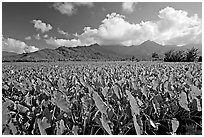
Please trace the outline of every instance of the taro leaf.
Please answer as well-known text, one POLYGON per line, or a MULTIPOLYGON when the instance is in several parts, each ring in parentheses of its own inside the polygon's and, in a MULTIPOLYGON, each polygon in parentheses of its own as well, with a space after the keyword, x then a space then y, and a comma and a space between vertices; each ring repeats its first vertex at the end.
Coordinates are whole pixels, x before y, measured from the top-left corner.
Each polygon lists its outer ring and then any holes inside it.
POLYGON ((81 100, 84 108, 82 109, 87 110, 88 110, 92 103, 93 102, 91 98, 87 95, 86 95, 81 98, 81 100))
POLYGON ((175 134, 179 126, 179 121, 175 118, 174 117, 171 121, 172 125, 173 134, 175 134))
POLYGON ((10 130, 11 129, 13 135, 16 135, 17 131, 17 129, 11 121, 10 122, 8 125, 10 130))
POLYGON ((45 108, 43 112, 43 116, 44 116, 49 120, 47 121, 51 123, 52 118, 52 114, 50 112, 48 108, 45 108))
POLYGON ((62 78, 59 79, 57 84, 60 91, 65 92, 66 92, 65 88, 63 87, 64 83, 66 86, 66 80, 62 78))
POLYGON ((122 88, 122 84, 124 80, 120 80, 117 82, 122 88))
MULTIPOLYGON (((6 126, 4 129, 3 135, 10 135, 10 130, 9 127, 6 126)), ((3 128, 3 127, 2 127, 3 128)), ((2 130, 3 130, 3 129, 2 130)))
POLYGON ((147 90, 145 86, 143 86, 141 90, 141 91, 144 95, 147 99, 147 90))
POLYGON ((3 105, 2 110, 2 124, 8 124, 6 123, 10 120, 9 111, 6 107, 5 109, 3 105))
POLYGON ((75 125, 74 125, 72 129, 72 133, 75 135, 79 135, 78 134, 79 127, 75 125))
POLYGON ((152 89, 157 90, 158 82, 155 80, 152 81, 153 87, 154 88, 152 89))
POLYGON ((109 87, 108 89, 108 87, 104 87, 103 89, 102 87, 102 93, 104 97, 107 95, 109 87))
POLYGON ((114 111, 110 108, 107 110, 108 118, 111 119, 112 119, 114 115, 114 111))
POLYGON ((66 129, 65 125, 64 120, 61 119, 60 122, 61 133, 63 133, 66 129))
POLYGON ((150 118, 149 120, 150 124, 153 128, 157 128, 157 126, 150 118))
POLYGON ((88 91, 91 95, 94 91, 92 87, 91 86, 87 86, 88 90, 88 91))
POLYGON ((46 117, 42 117, 44 118, 42 120, 38 119, 37 120, 38 125, 41 135, 47 135, 46 131, 44 130, 46 129, 50 127, 51 127, 50 123, 46 122, 48 121, 46 117))
POLYGON ((137 135, 141 135, 140 127, 137 122, 137 118, 135 114, 134 113, 133 118, 134 125, 137 135))
POLYGON ((155 97, 154 100, 152 102, 153 107, 155 111, 155 112, 159 118, 160 112, 160 105, 156 99, 155 97))
POLYGON ((179 107, 179 106, 177 102, 178 101, 175 101, 171 103, 171 107, 173 111, 173 113, 174 115, 177 111, 178 113, 179 107))
POLYGON ((47 107, 48 107, 48 105, 49 101, 47 100, 46 102, 45 99, 43 99, 41 103, 42 106, 47 107))
POLYGON ((23 85, 22 84, 22 83, 19 84, 18 82, 14 81, 13 82, 14 86, 17 90, 18 88, 18 91, 22 92, 23 96, 24 95, 27 93, 23 85))
POLYGON ((125 109, 126 115, 129 117, 127 118, 131 118, 132 117, 131 112, 131 107, 128 103, 128 105, 126 105, 125 109))
POLYGON ((139 106, 142 107, 144 103, 137 97, 136 98, 139 106))
POLYGON ((9 112, 10 112, 8 108, 9 107, 13 105, 14 103, 14 102, 8 99, 6 99, 6 103, 5 101, 2 105, 2 124, 7 124, 7 123, 10 119, 9 112))
POLYGON ((184 91, 182 91, 179 96, 179 103, 181 107, 188 111, 190 111, 188 107, 187 95, 186 94, 184 91))
POLYGON ((134 90, 138 89, 137 88, 135 79, 132 77, 131 78, 131 83, 134 90))
POLYGON ((46 96, 50 96, 51 95, 48 91, 47 89, 43 89, 42 92, 45 93, 46 96))
POLYGON ((126 90, 126 95, 127 93, 130 104, 133 118, 134 125, 137 135, 140 135, 141 134, 140 127, 137 122, 137 120, 136 116, 140 114, 140 109, 138 105, 137 100, 132 96, 130 91, 126 90))
POLYGON ((95 103, 97 108, 98 108, 101 113, 107 114, 107 110, 108 108, 106 103, 104 102, 103 102, 102 98, 97 94, 99 93, 93 92, 93 99, 95 103))
POLYGON ((32 103, 31 96, 29 96, 29 91, 25 97, 25 101, 28 106, 31 106, 31 101, 32 103))
POLYGON ((41 85, 42 83, 42 81, 38 78, 36 78, 37 80, 38 85, 41 85))
POLYGON ((191 90, 190 95, 191 93, 192 98, 196 98, 197 96, 201 96, 202 95, 202 91, 198 88, 195 86, 191 85, 191 90))
POLYGON ((137 101, 132 95, 130 91, 126 90, 126 95, 127 93, 130 104, 131 108, 133 114, 139 115, 139 111, 140 111, 137 101))
POLYGON ((105 84, 104 80, 101 75, 99 77, 98 75, 98 80, 102 87, 103 86, 104 88, 105 84))
POLYGON ((197 106, 197 111, 202 111, 200 100, 197 98, 195 98, 195 99, 197 103, 196 102, 197 106))
POLYGON ((197 105, 197 100, 195 99, 194 98, 191 102, 191 110, 196 111, 194 110, 198 110, 197 105))
POLYGON ((64 122, 64 120, 62 118, 61 120, 57 122, 57 135, 62 135, 63 133, 66 129, 64 122))
POLYGON ((5 85, 2 86, 3 89, 8 90, 9 88, 9 86, 5 85))
POLYGON ((113 87, 113 90, 114 92, 118 98, 119 100, 120 98, 120 90, 118 86, 118 85, 115 84, 113 87))
POLYGON ((87 85, 82 77, 80 77, 79 80, 82 86, 87 87, 87 85))
POLYGON ((27 113, 29 110, 30 109, 20 104, 17 104, 18 111, 22 113, 27 113))
POLYGON ((102 114, 101 118, 100 119, 101 123, 103 127, 109 135, 112 135, 112 131, 110 127, 109 126, 110 123, 111 125, 111 121, 107 118, 105 114, 102 114))
POLYGON ((71 112, 70 108, 70 104, 71 103, 67 102, 66 97, 62 97, 64 96, 58 92, 56 92, 55 95, 56 98, 55 99, 53 98, 50 100, 55 104, 61 109, 66 112, 70 113, 71 112))
POLYGON ((154 99, 156 99, 159 104, 163 103, 164 101, 161 95, 159 94, 157 95, 155 95, 154 99))
POLYGON ((57 121, 56 124, 56 135, 62 135, 60 123, 60 121, 57 121))
POLYGON ((100 113, 99 109, 94 115, 92 119, 94 121, 98 124, 101 125, 101 123, 99 119, 100 118, 99 111, 100 113))

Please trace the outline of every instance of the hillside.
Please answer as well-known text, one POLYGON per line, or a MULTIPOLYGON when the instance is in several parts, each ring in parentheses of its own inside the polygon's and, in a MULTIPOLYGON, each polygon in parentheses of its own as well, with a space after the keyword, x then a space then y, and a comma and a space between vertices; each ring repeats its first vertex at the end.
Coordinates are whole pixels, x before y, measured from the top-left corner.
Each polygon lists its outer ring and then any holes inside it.
POLYGON ((2 51, 2 57, 14 56, 18 54, 13 52, 2 51))

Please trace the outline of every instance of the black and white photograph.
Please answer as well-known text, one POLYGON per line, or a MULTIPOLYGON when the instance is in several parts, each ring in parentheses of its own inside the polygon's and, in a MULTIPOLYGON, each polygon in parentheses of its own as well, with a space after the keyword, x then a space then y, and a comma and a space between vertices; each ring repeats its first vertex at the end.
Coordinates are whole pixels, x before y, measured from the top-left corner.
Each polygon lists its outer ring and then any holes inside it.
POLYGON ((1 109, 2 135, 202 135, 202 2, 180 2, 168 1, 146 2, 134 1, 109 2, 105 1, 98 2, 90 1, 62 1, 57 2, 47 1, 18 1, 5 1, 1 2, 2 8, 2 73, 1 109))

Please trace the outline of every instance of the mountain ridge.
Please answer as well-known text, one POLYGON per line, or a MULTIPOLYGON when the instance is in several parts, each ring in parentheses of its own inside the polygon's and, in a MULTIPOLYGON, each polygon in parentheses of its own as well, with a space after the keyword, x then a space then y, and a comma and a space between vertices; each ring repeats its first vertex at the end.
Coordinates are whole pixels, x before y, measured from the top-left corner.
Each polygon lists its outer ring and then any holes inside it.
POLYGON ((100 60, 105 60, 109 61, 122 60, 129 58, 133 56, 138 59, 142 59, 146 60, 151 59, 151 56, 153 52, 155 52, 162 55, 163 54, 167 51, 172 50, 170 49, 179 50, 184 50, 191 49, 193 46, 198 49, 201 55, 202 55, 202 45, 200 44, 188 44, 180 47, 175 45, 161 45, 153 41, 147 40, 149 41, 145 41, 139 45, 126 46, 118 45, 100 45, 96 43, 88 46, 68 47, 62 46, 55 49, 42 49, 36 52, 19 54, 11 53, 3 51, 2 54, 2 60, 5 61, 58 61, 66 61, 70 60, 75 61, 79 61, 100 60))

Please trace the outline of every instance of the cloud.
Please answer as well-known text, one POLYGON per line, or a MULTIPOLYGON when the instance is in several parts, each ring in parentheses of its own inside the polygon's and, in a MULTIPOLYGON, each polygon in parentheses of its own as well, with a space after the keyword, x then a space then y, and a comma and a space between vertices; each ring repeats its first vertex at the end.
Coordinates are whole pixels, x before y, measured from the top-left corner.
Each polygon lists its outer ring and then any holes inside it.
POLYGON ((49 36, 46 34, 42 37, 47 38, 49 36))
POLYGON ((167 7, 164 9, 160 10, 158 17, 161 19, 157 22, 158 30, 160 34, 158 38, 157 39, 158 42, 162 43, 175 44, 179 43, 181 45, 188 43, 201 43, 201 41, 196 41, 199 40, 202 34, 202 19, 199 19, 197 14, 196 14, 193 16, 189 17, 187 12, 185 11, 180 10, 176 10, 171 7, 167 7))
POLYGON ((122 10, 128 13, 132 13, 133 12, 135 7, 137 3, 138 2, 123 2, 122 5, 122 10))
POLYGON ((81 44, 80 40, 73 39, 69 40, 65 39, 58 39, 51 37, 50 38, 45 40, 47 44, 53 45, 57 47, 62 46, 71 47, 75 47, 81 45, 81 44))
POLYGON ((59 34, 63 35, 67 37, 69 36, 69 33, 64 31, 59 28, 57 28, 59 34))
POLYGON ((31 36, 27 36, 26 38, 25 36, 25 40, 31 40, 31 36))
POLYGON ((158 16, 160 20, 154 21, 149 21, 137 23, 131 23, 126 20, 125 16, 115 13, 108 14, 104 20, 103 19, 100 26, 96 29, 88 27, 84 27, 83 33, 79 34, 75 34, 75 39, 59 39, 55 38, 51 39, 48 43, 53 43, 59 46, 61 45, 66 46, 85 46, 96 43, 103 45, 108 45, 119 44, 127 46, 138 45, 147 40, 151 40, 163 45, 182 45, 196 43, 194 44, 202 43, 202 20, 196 14, 192 16, 188 16, 188 12, 180 10, 176 10, 171 7, 167 7, 161 10, 160 9, 158 16))
POLYGON ((94 6, 94 3, 92 2, 75 2, 74 4, 78 6, 86 6, 90 8, 94 6))
POLYGON ((54 3, 53 6, 56 10, 58 10, 61 14, 65 14, 69 16, 70 16, 75 13, 77 12, 77 7, 80 6, 85 6, 89 7, 89 8, 94 6, 95 5, 91 2, 56 2, 58 3, 54 3))
POLYGON ((42 34, 43 33, 50 31, 52 28, 52 26, 51 25, 41 21, 42 20, 33 20, 32 23, 34 24, 34 28, 38 29, 36 30, 41 30, 42 34))
POLYGON ((2 42, 2 51, 6 51, 11 52, 20 53, 18 54, 25 53, 34 52, 40 49, 36 48, 38 47, 32 46, 28 46, 26 43, 19 40, 14 39, 10 38, 7 38, 7 39, 3 37, 2 42))
POLYGON ((40 40, 41 39, 40 34, 35 34, 37 35, 33 35, 33 36, 36 40, 40 40))

